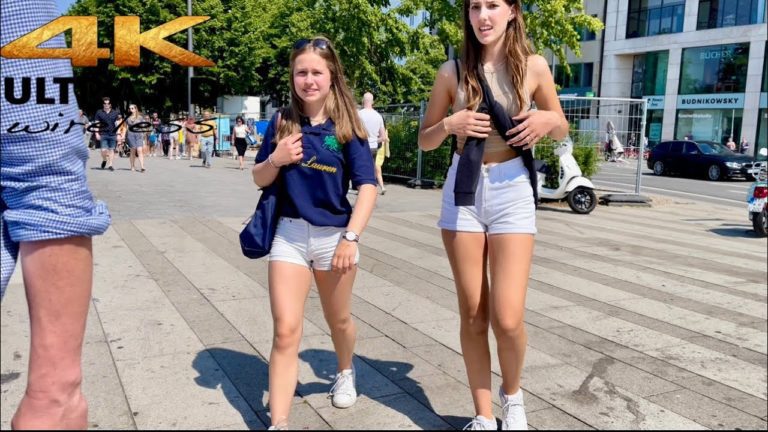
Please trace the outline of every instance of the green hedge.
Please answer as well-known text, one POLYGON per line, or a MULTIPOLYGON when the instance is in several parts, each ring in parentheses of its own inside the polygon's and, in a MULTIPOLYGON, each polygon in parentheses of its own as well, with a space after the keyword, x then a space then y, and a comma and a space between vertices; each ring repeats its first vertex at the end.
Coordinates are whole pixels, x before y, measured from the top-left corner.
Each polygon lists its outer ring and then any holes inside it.
MULTIPOLYGON (((594 142, 593 134, 580 134, 577 132, 570 133, 573 144, 573 155, 581 170, 584 177, 590 178, 597 173, 600 165, 598 148, 600 144, 594 142)), ((557 188, 559 172, 559 157, 554 154, 554 142, 552 139, 545 137, 536 146, 535 154, 537 159, 543 160, 551 168, 547 174, 544 186, 548 188, 557 188)))
MULTIPOLYGON (((418 159, 418 117, 410 116, 392 116, 387 119, 387 128, 390 139, 390 152, 391 156, 386 162, 383 169, 385 175, 407 178, 416 178, 418 159)), ((589 178, 596 174, 599 168, 599 144, 595 143, 594 134, 590 133, 580 134, 574 131, 570 134, 574 144, 573 154, 582 171, 582 175, 589 178)), ((439 184, 443 183, 451 162, 451 138, 445 140, 438 149, 423 153, 422 179, 435 181, 439 184)), ((559 160, 553 153, 554 141, 548 138, 544 138, 536 146, 536 158, 543 160, 552 168, 545 182, 546 187, 556 187, 559 168, 559 160)))

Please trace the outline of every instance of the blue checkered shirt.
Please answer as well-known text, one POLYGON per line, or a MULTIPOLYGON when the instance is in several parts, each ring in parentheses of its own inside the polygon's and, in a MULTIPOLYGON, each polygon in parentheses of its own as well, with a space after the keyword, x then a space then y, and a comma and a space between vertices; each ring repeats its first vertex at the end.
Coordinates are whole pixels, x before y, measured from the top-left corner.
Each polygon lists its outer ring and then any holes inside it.
MULTIPOLYGON (((0 248, 0 298, 4 292, 15 266, 20 242, 36 241, 103 234, 111 222, 105 203, 95 202, 88 188, 85 169, 89 151, 84 143, 81 126, 76 125, 66 132, 71 120, 78 120, 76 97, 70 85, 68 104, 62 105, 59 96, 59 85, 53 82, 53 77, 72 77, 72 69, 69 60, 28 60, 0 58, 0 211, 0 229, 2 233, 0 248), (21 104, 11 104, 6 97, 6 80, 13 77, 15 97, 22 97, 22 77, 31 77, 31 96, 28 102, 21 104), (37 91, 35 83, 37 77, 46 77, 46 96, 57 99, 54 105, 37 104, 37 91), (13 131, 22 130, 28 125, 31 132, 46 128, 46 121, 53 130, 53 124, 59 123, 58 129, 34 134, 13 131)), ((53 1, 27 0, 2 0, 0 11, 0 47, 60 16, 53 1)), ((60 35, 40 45, 41 48, 65 47, 64 36, 60 35)))

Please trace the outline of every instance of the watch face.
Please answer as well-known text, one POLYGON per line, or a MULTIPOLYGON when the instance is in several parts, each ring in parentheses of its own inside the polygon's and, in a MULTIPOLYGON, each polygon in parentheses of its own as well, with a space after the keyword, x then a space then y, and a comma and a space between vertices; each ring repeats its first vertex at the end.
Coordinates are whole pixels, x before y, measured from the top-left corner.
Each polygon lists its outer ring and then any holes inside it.
POLYGON ((355 233, 349 231, 345 233, 345 239, 349 241, 355 241, 357 236, 356 235, 355 233))

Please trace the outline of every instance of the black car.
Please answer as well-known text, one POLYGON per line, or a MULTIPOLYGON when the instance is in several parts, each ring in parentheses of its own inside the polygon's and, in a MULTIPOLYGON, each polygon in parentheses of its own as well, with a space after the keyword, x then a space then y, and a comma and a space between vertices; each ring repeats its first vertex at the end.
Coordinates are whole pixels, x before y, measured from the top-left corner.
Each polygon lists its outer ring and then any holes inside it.
POLYGON ((735 153, 719 143, 700 141, 684 141, 664 141, 655 146, 651 151, 646 165, 657 175, 665 175, 674 173, 691 176, 703 176, 712 181, 737 176, 748 178, 754 162, 752 157, 735 153))

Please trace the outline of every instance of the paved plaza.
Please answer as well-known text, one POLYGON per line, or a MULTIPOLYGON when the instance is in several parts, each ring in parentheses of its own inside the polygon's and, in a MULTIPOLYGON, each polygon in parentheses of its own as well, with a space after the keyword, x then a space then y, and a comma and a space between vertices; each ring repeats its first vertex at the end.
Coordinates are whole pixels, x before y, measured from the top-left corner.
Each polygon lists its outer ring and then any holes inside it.
MULTIPOLYGON (((767 368, 766 241, 752 234, 745 209, 698 203, 690 199, 659 198, 651 208, 599 206, 590 216, 575 215, 562 205, 545 205, 537 212, 539 230, 527 298, 528 348, 522 382, 531 429, 766 429, 767 368)), ((240 171, 232 158, 215 158, 212 170, 203 168, 200 161, 147 158, 147 173, 129 172, 127 159, 118 159, 115 173, 98 169, 99 155, 93 151, 87 167, 90 184, 97 198, 107 202, 114 219, 110 230, 94 240, 94 288, 84 350, 85 392, 90 404, 90 427, 96 429, 264 429, 267 424, 268 359, 272 332, 267 286, 267 261, 242 257, 237 236, 259 197, 248 170, 240 171)), ((354 291, 353 312, 359 330, 355 361, 360 397, 354 408, 333 409, 327 396, 335 366, 335 357, 316 291, 311 291, 306 307, 297 393, 290 423, 293 429, 461 429, 474 413, 459 342, 459 320, 453 280, 437 227, 441 190, 416 190, 393 184, 380 200, 360 243, 361 263, 354 291)), ((0 426, 5 430, 25 387, 28 356, 28 318, 19 268, 2 303, 0 426)), ((498 361, 493 359, 493 395, 500 382, 498 361)))

